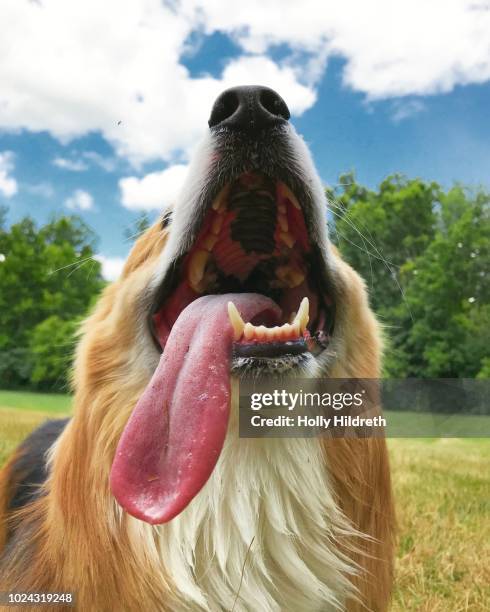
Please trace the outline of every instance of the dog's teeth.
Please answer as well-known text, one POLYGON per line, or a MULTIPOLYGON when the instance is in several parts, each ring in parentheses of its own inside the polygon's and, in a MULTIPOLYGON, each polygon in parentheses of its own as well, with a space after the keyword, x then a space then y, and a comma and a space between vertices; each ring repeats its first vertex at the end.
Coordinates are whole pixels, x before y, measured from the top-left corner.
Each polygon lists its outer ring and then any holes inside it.
POLYGON ((255 327, 255 333, 256 337, 260 340, 264 340, 267 336, 267 328, 263 325, 259 325, 261 326, 255 327))
POLYGON ((232 301, 228 302, 228 313, 234 332, 234 338, 236 342, 242 338, 246 341, 285 341, 300 338, 305 332, 309 318, 309 301, 306 296, 301 302, 297 313, 292 313, 291 318, 291 323, 286 323, 281 326, 274 326, 270 328, 263 325, 255 326, 249 322, 245 323, 232 301))
POLYGON ((286 266, 279 266, 276 270, 276 275, 278 279, 284 283, 290 288, 294 288, 300 285, 304 281, 305 277, 304 273, 296 266, 284 265, 286 266))
POLYGON ((279 185, 279 189, 280 203, 284 199, 288 199, 293 205, 293 206, 299 210, 301 210, 301 207, 296 197, 286 184, 280 181, 279 185))
POLYGON ((229 310, 229 316, 233 326, 235 334, 235 342, 243 337, 244 341, 251 341, 255 340, 263 342, 266 341, 285 341, 299 338, 302 334, 302 322, 297 318, 292 324, 286 323, 281 326, 276 326, 269 328, 263 325, 255 326, 249 322, 245 324, 242 331, 241 325, 243 321, 237 311, 236 313, 240 318, 240 322, 234 322, 235 313, 232 310, 233 305, 230 301, 229 310))
POLYGON ((283 232, 288 232, 289 227, 288 226, 288 221, 286 215, 280 214, 278 216, 278 221, 280 228, 283 232))
POLYGON ((255 327, 249 322, 245 324, 244 332, 244 336, 246 340, 251 340, 254 338, 255 334, 255 327))
POLYGON ((284 340, 282 341, 289 339, 291 335, 291 327, 289 323, 284 323, 281 327, 277 328, 276 337, 279 340, 284 340))
POLYGON ((203 290, 201 282, 204 276, 205 268, 210 256, 210 252, 199 249, 193 254, 189 263, 188 274, 188 279, 190 286, 197 292, 201 294, 203 290))
POLYGON ((290 288, 294 288, 298 286, 304 281, 305 277, 303 273, 298 270, 292 270, 290 277, 290 288))
POLYGON ((295 317, 293 324, 294 325, 298 324, 300 332, 302 335, 306 329, 309 319, 309 299, 306 297, 304 297, 300 305, 298 312, 295 317))
POLYGON ((274 340, 280 340, 281 338, 282 330, 282 326, 280 327, 276 325, 276 326, 271 329, 271 334, 274 340))
POLYGON ((220 232, 223 224, 224 219, 224 215, 220 214, 218 214, 213 221, 211 227, 211 232, 215 235, 219 235, 220 232))
POLYGON ((295 318, 297 313, 295 312, 297 311, 293 311, 290 316, 289 321, 289 323, 292 323, 293 322, 295 318))
POLYGON ((218 239, 218 235, 210 234, 206 236, 206 237, 203 241, 203 245, 207 251, 212 251, 218 239))
POLYGON ((215 199, 212 204, 212 209, 218 212, 222 212, 226 208, 226 204, 229 191, 231 185, 228 184, 221 190, 215 199))
POLYGON ((234 331, 234 340, 237 341, 241 338, 244 332, 245 324, 241 316, 233 302, 229 300, 228 305, 228 315, 234 331))
POLYGON ((296 241, 294 237, 290 232, 286 231, 280 231, 279 233, 279 237, 289 248, 293 247, 296 241))

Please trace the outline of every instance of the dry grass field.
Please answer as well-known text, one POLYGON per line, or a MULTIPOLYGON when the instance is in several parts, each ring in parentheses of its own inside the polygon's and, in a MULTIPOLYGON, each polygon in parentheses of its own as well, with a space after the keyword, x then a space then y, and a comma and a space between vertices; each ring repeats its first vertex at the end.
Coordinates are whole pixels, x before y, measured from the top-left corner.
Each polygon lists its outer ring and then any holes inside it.
MULTIPOLYGON (((389 443, 399 525, 396 584, 392 608, 392 612, 482 612, 490 609, 490 439, 390 439, 389 443)), ((64 397, 4 392, 0 392, 0 466, 20 441, 37 425, 45 419, 61 416, 69 411, 69 398, 64 397)))
POLYGON ((438 439, 394 439, 389 441, 399 526, 396 583, 392 611, 440 612, 490 611, 490 439, 438 439))

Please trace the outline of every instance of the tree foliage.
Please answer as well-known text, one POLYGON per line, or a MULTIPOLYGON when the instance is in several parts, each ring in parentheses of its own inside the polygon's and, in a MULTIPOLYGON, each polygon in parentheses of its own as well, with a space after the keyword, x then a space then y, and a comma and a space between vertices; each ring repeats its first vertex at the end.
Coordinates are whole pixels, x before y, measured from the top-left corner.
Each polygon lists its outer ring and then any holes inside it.
POLYGON ((437 184, 395 176, 386 178, 375 192, 358 185, 353 174, 341 176, 340 189, 329 192, 335 214, 335 238, 344 256, 364 277, 369 287, 372 304, 385 326, 388 343, 386 371, 391 376, 442 377, 475 377, 488 367, 490 339, 490 286, 488 270, 490 243, 490 195, 481 189, 472 192, 458 184, 446 192, 437 184))
MULTIPOLYGON (((96 241, 94 234, 82 220, 75 216, 67 216, 54 219, 39 228, 29 216, 7 229, 4 220, 0 227, 0 386, 36 385, 40 383, 40 369, 39 360, 31 351, 34 341, 45 328, 39 326, 50 318, 52 332, 55 320, 66 333, 63 323, 70 322, 84 314, 94 295, 98 293, 103 285, 100 263, 93 258, 96 241)), ((48 354, 52 347, 54 355, 59 338, 58 333, 44 334, 48 354)), ((47 379, 53 381, 59 379, 59 373, 46 373, 47 379)))

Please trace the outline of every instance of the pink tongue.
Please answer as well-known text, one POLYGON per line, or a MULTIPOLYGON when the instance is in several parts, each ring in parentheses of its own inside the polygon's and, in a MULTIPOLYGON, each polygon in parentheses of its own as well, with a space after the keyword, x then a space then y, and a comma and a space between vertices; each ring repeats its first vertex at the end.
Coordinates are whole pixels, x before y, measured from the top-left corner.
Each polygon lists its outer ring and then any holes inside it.
POLYGON ((232 300, 246 322, 264 311, 271 311, 278 317, 279 309, 273 301, 259 294, 229 294, 203 297, 194 301, 182 311, 171 331, 155 373, 136 406, 125 428, 118 445, 111 472, 111 489, 118 502, 128 513, 151 524, 159 524, 170 520, 182 511, 201 489, 209 477, 217 461, 225 439, 230 407, 230 366, 233 332, 227 313, 227 302, 232 300))

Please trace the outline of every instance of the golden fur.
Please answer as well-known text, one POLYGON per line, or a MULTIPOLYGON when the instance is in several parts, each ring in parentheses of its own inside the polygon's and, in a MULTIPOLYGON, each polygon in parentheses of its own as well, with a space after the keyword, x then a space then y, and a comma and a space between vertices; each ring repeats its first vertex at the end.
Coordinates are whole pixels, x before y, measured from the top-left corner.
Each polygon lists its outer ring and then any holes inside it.
MULTIPOLYGON (((135 244, 119 280, 106 288, 94 312, 84 323, 76 358, 74 380, 74 417, 51 451, 51 474, 45 485, 45 495, 10 518, 18 527, 20 535, 1 570, 0 590, 67 591, 76 593, 78 610, 89 612, 179 609, 172 583, 165 569, 157 566, 146 547, 135 542, 134 519, 116 511, 108 483, 109 473, 118 440, 133 408, 151 376, 157 362, 141 355, 141 303, 166 239, 167 230, 155 223, 135 244)), ((363 571, 352 578, 359 590, 361 602, 349 601, 347 610, 387 610, 393 575, 393 545, 394 517, 387 452, 384 439, 336 439, 323 442, 327 466, 338 504, 354 527, 370 538, 357 538, 354 552, 351 538, 336 543, 363 571)), ((369 308, 363 283, 356 273, 333 252, 342 294, 341 325, 345 340, 331 377, 379 378, 381 345, 378 326, 369 308)), ((8 498, 9 468, 9 463, 0 474, 0 520, 8 498)), ((0 527, 0 547, 6 528, 5 516, 0 527)))

